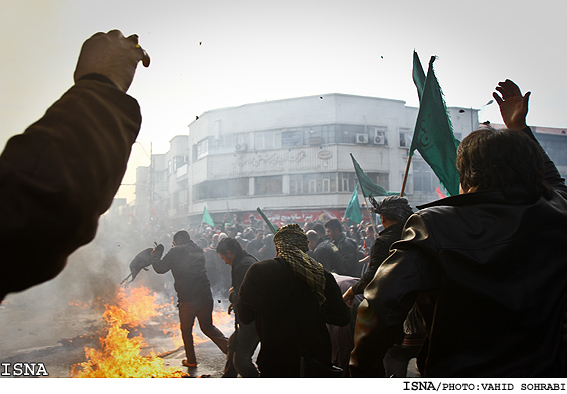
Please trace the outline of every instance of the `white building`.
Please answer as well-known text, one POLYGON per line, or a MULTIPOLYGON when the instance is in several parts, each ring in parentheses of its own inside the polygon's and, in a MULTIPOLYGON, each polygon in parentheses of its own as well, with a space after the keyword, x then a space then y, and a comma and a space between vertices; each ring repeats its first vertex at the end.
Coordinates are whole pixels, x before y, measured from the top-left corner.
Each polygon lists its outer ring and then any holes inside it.
MULTIPOLYGON (((350 154, 354 157, 372 181, 389 191, 400 192, 418 108, 406 106, 404 101, 342 94, 323 95, 270 101, 207 111, 189 125, 189 135, 177 136, 170 141, 170 151, 165 154, 152 156, 152 168, 140 171, 139 183, 147 184, 136 189, 137 213, 149 212, 173 220, 177 225, 200 224, 205 206, 216 222, 220 223, 227 212, 239 214, 245 224, 252 213, 261 220, 255 209, 259 207, 275 222, 315 220, 321 216, 341 218, 356 186, 357 180, 350 154)), ((439 182, 427 164, 417 155, 413 157, 405 193, 413 206, 436 199, 439 182)), ((449 107, 455 137, 459 140, 478 126, 477 109, 449 107)), ((365 198, 359 193, 360 203, 365 198)))

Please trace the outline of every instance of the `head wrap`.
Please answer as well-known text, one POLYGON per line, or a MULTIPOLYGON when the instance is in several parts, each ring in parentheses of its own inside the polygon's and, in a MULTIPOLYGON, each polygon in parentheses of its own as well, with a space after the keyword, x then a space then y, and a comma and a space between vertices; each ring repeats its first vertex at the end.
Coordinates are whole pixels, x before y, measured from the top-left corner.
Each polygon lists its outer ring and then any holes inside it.
POLYGON ((305 234, 299 225, 295 224, 290 224, 282 227, 278 230, 274 236, 274 242, 278 252, 278 256, 288 264, 296 277, 306 283, 315 295, 320 306, 324 303, 326 298, 324 294, 325 284, 324 268, 321 264, 306 254, 308 250, 308 241, 305 234))
POLYGON ((371 197, 371 202, 374 208, 373 209, 374 212, 380 214, 386 214, 395 217, 399 222, 404 222, 413 214, 413 210, 409 204, 407 199, 399 196, 389 196, 384 199, 378 204, 375 199, 371 197))

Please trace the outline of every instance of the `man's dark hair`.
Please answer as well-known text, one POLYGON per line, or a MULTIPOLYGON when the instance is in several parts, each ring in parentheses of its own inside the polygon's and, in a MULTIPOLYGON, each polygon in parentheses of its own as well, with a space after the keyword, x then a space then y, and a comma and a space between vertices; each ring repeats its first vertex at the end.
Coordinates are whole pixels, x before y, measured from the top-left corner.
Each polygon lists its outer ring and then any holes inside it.
POLYGON ((338 219, 331 219, 325 223, 324 227, 333 230, 337 229, 338 230, 341 232, 343 232, 343 227, 338 219))
POLYGON ((216 248, 216 252, 220 254, 226 255, 226 251, 229 250, 234 254, 238 254, 237 253, 242 251, 243 250, 241 245, 236 239, 232 238, 223 238, 218 244, 216 248))
POLYGON ((493 189, 500 189, 508 200, 512 202, 532 202, 543 195, 549 198, 551 194, 551 189, 544 177, 544 157, 539 147, 531 137, 521 131, 503 130, 497 130, 491 127, 486 127, 475 131, 463 139, 457 150, 457 167, 460 172, 460 181, 463 191, 474 187, 478 191, 493 189))
POLYGON ((378 204, 372 196, 370 200, 373 206, 373 211, 381 215, 383 219, 396 223, 402 222, 405 223, 411 214, 412 216, 413 211, 406 198, 394 195, 392 196, 388 196, 379 203, 378 204))
POLYGON ((321 235, 314 230, 308 230, 306 233, 306 234, 308 241, 318 241, 321 237, 321 235))
POLYGON ((176 232, 173 238, 174 242, 177 244, 185 244, 190 242, 191 240, 190 236, 188 232, 184 230, 183 230, 176 232))
POLYGON ((313 230, 317 232, 321 237, 324 237, 326 234, 325 227, 320 223, 316 223, 313 228, 313 230))

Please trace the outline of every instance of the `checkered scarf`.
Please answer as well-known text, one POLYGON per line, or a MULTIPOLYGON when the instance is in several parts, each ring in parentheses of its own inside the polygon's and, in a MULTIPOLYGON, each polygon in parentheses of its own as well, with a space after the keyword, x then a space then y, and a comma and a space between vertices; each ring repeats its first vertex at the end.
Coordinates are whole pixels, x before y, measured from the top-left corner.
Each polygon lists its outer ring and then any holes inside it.
POLYGON ((324 294, 325 282, 324 268, 321 264, 306 254, 308 250, 308 241, 305 234, 299 225, 295 224, 290 224, 282 227, 278 230, 274 236, 274 242, 278 251, 278 256, 287 263, 296 277, 307 284, 317 298, 319 305, 322 305, 326 299, 324 294))

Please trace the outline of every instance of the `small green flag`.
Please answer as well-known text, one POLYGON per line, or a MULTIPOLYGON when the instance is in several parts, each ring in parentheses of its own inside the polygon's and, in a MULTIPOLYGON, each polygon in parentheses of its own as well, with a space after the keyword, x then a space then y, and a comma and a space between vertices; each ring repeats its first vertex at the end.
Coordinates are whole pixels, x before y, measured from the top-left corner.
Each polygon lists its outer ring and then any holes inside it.
POLYGON ((214 226, 214 222, 206 207, 204 207, 204 212, 202 221, 207 224, 214 226))
POLYGON ((258 206, 257 211, 261 216, 268 226, 273 234, 274 234, 277 232, 278 228, 275 227, 270 221, 261 209, 258 206))
POLYGON ((360 223, 363 218, 360 208, 358 197, 358 182, 357 186, 354 191, 351 198, 345 211, 345 217, 351 220, 356 223, 360 223))
POLYGON ((352 159, 356 174, 363 194, 365 198, 380 196, 400 195, 399 193, 386 191, 385 189, 373 183, 364 172, 359 165, 352 154, 350 154, 352 159))
POLYGON ((423 84, 423 70, 417 54, 414 50, 413 79, 420 96, 420 106, 410 149, 410 156, 417 149, 423 158, 427 162, 439 179, 442 184, 450 195, 457 195, 459 191, 459 175, 456 165, 456 152, 459 142, 453 135, 453 131, 441 89, 434 72, 433 66, 436 56, 431 56, 428 72, 423 84))

